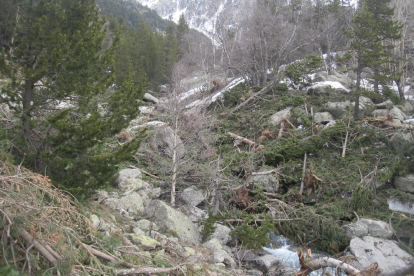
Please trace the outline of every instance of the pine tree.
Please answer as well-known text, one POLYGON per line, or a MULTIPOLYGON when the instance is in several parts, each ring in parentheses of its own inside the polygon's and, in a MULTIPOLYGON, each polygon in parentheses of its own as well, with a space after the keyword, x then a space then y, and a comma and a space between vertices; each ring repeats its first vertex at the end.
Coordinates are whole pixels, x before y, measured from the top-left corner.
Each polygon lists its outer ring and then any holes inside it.
POLYGON ((13 142, 15 154, 29 167, 50 175, 52 179, 79 193, 109 182, 109 177, 115 170, 117 162, 129 158, 138 145, 138 140, 112 150, 103 149, 103 140, 120 131, 138 112, 138 101, 145 89, 145 84, 135 88, 129 76, 119 89, 107 94, 108 88, 113 82, 113 52, 110 48, 102 53, 102 43, 105 36, 103 29, 104 19, 100 18, 94 0, 17 0, 8 2, 14 14, 19 14, 19 20, 8 21, 15 35, 15 39, 7 41, 0 57, 0 72, 10 79, 9 85, 1 90, 8 96, 2 99, 10 103, 19 119, 21 124, 8 133, 13 142), (65 105, 59 107, 59 102, 65 105))
POLYGON ((374 72, 374 91, 379 92, 379 82, 385 82, 389 78, 386 64, 390 62, 393 46, 392 41, 401 38, 400 32, 401 26, 396 22, 392 20, 393 10, 389 5, 391 0, 361 0, 357 13, 352 21, 352 29, 347 35, 352 38, 351 49, 356 52, 357 60, 357 81, 356 85, 357 95, 356 99, 354 117, 358 118, 359 102, 359 95, 362 69, 369 66, 374 72))

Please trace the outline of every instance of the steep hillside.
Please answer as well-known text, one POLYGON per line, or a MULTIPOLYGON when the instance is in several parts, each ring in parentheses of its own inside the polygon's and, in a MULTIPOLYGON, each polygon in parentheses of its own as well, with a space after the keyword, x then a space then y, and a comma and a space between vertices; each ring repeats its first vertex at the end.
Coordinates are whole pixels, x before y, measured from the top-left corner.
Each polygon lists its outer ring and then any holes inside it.
POLYGON ((216 24, 226 24, 227 27, 234 25, 238 25, 249 13, 254 5, 254 1, 248 0, 235 1, 233 0, 199 0, 195 1, 185 0, 177 0, 173 1, 167 0, 160 0, 156 1, 152 0, 135 0, 139 3, 157 11, 159 15, 166 19, 170 19, 178 23, 179 18, 183 13, 190 26, 190 27, 198 30, 211 37, 215 30, 216 24))
POLYGON ((137 27, 141 20, 144 20, 152 29, 157 30, 165 31, 169 21, 164 19, 160 17, 156 11, 144 6, 137 2, 133 0, 125 0, 121 1, 117 0, 96 0, 102 14, 106 16, 113 16, 117 18, 123 17, 126 21, 129 24, 133 27, 137 27))

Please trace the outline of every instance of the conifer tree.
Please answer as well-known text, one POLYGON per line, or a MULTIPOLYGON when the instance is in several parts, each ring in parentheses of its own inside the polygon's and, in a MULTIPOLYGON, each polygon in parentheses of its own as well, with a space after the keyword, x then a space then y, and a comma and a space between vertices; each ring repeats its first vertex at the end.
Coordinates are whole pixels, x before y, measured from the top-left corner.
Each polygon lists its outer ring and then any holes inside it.
POLYGON ((81 192, 109 182, 109 174, 114 172, 116 163, 129 157, 138 144, 137 139, 130 144, 108 151, 100 152, 99 147, 105 138, 118 132, 127 125, 129 120, 135 117, 138 111, 138 100, 146 86, 135 87, 129 77, 118 90, 107 94, 107 89, 114 80, 112 71, 113 53, 111 49, 102 52, 102 43, 105 36, 103 29, 104 19, 100 18, 94 0, 15 0, 7 2, 14 14, 19 14, 19 20, 11 20, 7 22, 13 30, 15 39, 6 42, 0 57, 0 72, 11 80, 2 90, 7 96, 3 97, 14 110, 20 121, 20 125, 9 131, 9 136, 14 145, 14 151, 27 166, 47 174, 75 192, 81 192))
POLYGON ((351 49, 356 52, 357 60, 357 78, 356 89, 358 94, 356 99, 354 117, 358 118, 359 102, 359 94, 362 69, 369 66, 374 72, 374 90, 378 93, 380 81, 385 82, 388 78, 386 64, 390 62, 390 58, 392 54, 393 45, 392 41, 401 38, 400 31, 401 27, 396 21, 392 20, 393 10, 390 6, 390 0, 361 0, 359 4, 358 11, 352 21, 352 30, 347 34, 352 38, 351 49))

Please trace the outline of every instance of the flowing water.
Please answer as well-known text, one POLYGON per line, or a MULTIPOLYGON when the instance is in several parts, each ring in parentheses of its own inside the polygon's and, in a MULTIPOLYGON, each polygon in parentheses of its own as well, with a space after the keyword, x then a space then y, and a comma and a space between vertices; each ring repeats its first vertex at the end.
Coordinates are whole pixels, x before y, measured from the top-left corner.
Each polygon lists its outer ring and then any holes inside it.
MULTIPOLYGON (((272 233, 269 238, 271 239, 272 243, 269 247, 264 247, 263 249, 279 258, 286 267, 298 270, 300 269, 299 259, 296 252, 300 249, 302 249, 302 247, 295 246, 293 242, 283 236, 277 236, 276 234, 272 233)), ((326 253, 312 250, 312 259, 329 256, 326 253)), ((316 276, 323 275, 325 272, 321 269, 316 271, 315 271, 308 275, 316 276)), ((329 271, 332 275, 336 275, 334 269, 329 268, 324 271, 329 271)), ((339 276, 345 276, 345 273, 340 273, 339 276)))

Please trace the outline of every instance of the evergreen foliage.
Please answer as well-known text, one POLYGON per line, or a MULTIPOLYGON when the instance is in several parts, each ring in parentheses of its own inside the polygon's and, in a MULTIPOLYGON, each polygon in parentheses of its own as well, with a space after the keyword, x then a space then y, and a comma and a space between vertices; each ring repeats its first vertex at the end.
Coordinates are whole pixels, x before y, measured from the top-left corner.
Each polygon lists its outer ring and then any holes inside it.
POLYGON ((117 20, 113 18, 111 20, 113 27, 120 36, 120 42, 115 51, 115 67, 116 83, 122 83, 129 72, 131 72, 134 83, 138 84, 145 78, 153 88, 157 85, 166 83, 170 78, 172 69, 177 61, 178 49, 177 41, 175 33, 175 26, 172 24, 168 25, 165 34, 154 32, 145 21, 141 21, 139 25, 135 28, 130 27, 123 19, 117 20))
POLYGON ((390 6, 390 0, 364 0, 359 2, 358 12, 352 20, 352 29, 346 33, 352 38, 351 49, 356 52, 358 65, 357 72, 357 89, 359 89, 361 71, 363 67, 369 67, 373 69, 374 73, 374 88, 377 93, 379 83, 385 84, 389 80, 393 79, 390 75, 387 64, 391 63, 392 51, 394 46, 393 42, 401 38, 401 30, 402 26, 397 22, 392 19, 395 10, 390 6))
POLYGON ((11 79, 10 84, 2 88, 7 97, 1 100, 13 103, 15 113, 19 118, 21 124, 8 131, 8 135, 14 146, 14 152, 25 165, 47 174, 60 183, 81 193, 108 182, 115 169, 114 165, 130 157, 138 145, 138 140, 108 152, 100 152, 99 145, 103 146, 105 138, 115 134, 125 127, 139 113, 137 100, 143 95, 146 85, 144 81, 140 86, 133 85, 131 75, 122 83, 121 88, 111 92, 107 89, 113 82, 113 49, 102 52, 102 44, 105 34, 103 27, 104 19, 100 18, 94 0, 77 1, 49 0, 28 1, 17 0, 9 3, 10 10, 21 15, 18 20, 8 22, 15 33, 14 39, 7 40, 7 47, 4 47, 0 59, 0 69, 2 74, 11 79))
POLYGON ((97 3, 100 9, 100 13, 109 18, 110 17, 117 19, 123 18, 130 27, 137 28, 139 24, 143 21, 148 25, 155 31, 165 31, 168 25, 172 23, 171 21, 163 19, 158 15, 156 11, 142 5, 138 1, 130 0, 125 0, 121 1, 117 0, 97 0, 97 3))

